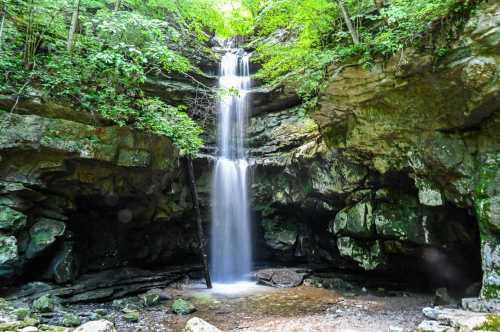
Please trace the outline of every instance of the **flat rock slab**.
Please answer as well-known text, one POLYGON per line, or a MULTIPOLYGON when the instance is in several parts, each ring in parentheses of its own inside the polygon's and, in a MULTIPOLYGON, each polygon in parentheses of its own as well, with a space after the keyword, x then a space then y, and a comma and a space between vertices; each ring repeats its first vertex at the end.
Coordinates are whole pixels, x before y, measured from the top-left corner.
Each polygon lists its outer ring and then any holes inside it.
MULTIPOLYGON (((437 323, 436 326, 444 326, 451 327, 456 329, 465 330, 475 330, 487 321, 488 314, 484 313, 480 313, 463 310, 456 309, 452 309, 436 307, 432 308, 428 307, 422 310, 425 317, 437 323)), ((436 331, 434 330, 428 330, 431 331, 436 331)))
POLYGON ((61 303, 72 304, 70 303, 107 301, 124 297, 129 295, 147 292, 148 290, 158 288, 163 288, 182 279, 191 272, 200 270, 198 266, 186 266, 182 267, 174 267, 161 271, 151 271, 135 268, 122 268, 104 271, 92 274, 84 275, 77 280, 73 285, 67 287, 41 282, 35 282, 29 283, 17 289, 9 289, 4 293, 0 292, 0 296, 5 297, 10 300, 15 301, 29 302, 46 294, 59 297, 61 303))
POLYGON ((288 288, 297 287, 302 284, 303 280, 307 273, 303 272, 299 272, 292 269, 285 269, 267 269, 261 270, 256 273, 256 276, 258 283, 273 287, 284 288, 288 288))

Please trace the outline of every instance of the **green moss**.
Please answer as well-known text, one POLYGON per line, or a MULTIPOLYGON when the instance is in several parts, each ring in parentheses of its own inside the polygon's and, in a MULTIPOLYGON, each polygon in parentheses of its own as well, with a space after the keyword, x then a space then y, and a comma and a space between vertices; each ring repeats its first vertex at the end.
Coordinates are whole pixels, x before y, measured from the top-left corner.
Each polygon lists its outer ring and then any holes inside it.
POLYGON ((488 299, 497 299, 500 293, 500 286, 491 284, 489 285, 483 285, 482 289, 481 290, 481 296, 488 299))

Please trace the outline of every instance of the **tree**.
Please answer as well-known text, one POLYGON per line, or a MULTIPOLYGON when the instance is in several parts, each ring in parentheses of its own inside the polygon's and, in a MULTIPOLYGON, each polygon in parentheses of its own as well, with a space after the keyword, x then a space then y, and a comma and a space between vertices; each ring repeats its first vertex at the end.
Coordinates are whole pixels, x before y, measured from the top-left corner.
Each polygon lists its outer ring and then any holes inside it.
POLYGON ((7 5, 5 1, 3 4, 2 12, 2 16, 0 26, 0 46, 2 43, 3 31, 4 29, 5 21, 7 13, 7 5))
POLYGON ((339 6, 346 25, 352 38, 354 44, 357 45, 360 43, 358 34, 353 25, 352 21, 350 17, 347 9, 345 5, 344 0, 337 0, 339 6))
POLYGON ((119 10, 121 2, 120 0, 115 0, 115 3, 114 10, 117 11, 119 10))
POLYGON ((205 242, 205 238, 203 230, 200 208, 199 199, 197 191, 196 186, 192 157, 188 156, 186 159, 187 174, 191 193, 193 207, 195 211, 197 232, 198 238, 200 255, 202 259, 204 275, 206 282, 207 288, 211 289, 212 285, 210 275, 208 264, 208 257, 205 242))
POLYGON ((75 33, 77 28, 79 17, 80 4, 80 0, 74 0, 76 1, 75 6, 73 13, 72 20, 68 36, 67 47, 68 52, 70 52, 72 48, 74 43, 75 33))

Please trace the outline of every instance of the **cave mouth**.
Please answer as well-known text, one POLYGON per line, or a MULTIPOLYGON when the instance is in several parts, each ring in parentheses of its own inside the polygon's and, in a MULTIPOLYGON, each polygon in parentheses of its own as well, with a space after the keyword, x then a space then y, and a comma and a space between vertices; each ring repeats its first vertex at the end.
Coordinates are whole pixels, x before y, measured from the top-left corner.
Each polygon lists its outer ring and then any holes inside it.
POLYGON ((65 217, 66 228, 63 235, 41 254, 30 261, 23 276, 15 282, 20 285, 33 281, 52 281, 62 285, 77 283, 82 275, 98 273, 104 271, 125 268, 134 268, 160 272, 181 266, 197 266, 198 261, 196 233, 189 214, 183 213, 167 219, 158 217, 158 202, 155 197, 141 196, 126 196, 94 194, 77 196, 71 210, 65 217))
MULTIPOLYGON (((434 234, 447 240, 433 245, 407 242, 399 243, 390 239, 382 240, 386 263, 383 267, 370 271, 365 270, 349 257, 341 256, 335 242, 328 229, 331 218, 328 214, 312 210, 302 210, 296 207, 299 212, 292 213, 289 207, 278 213, 276 220, 285 220, 296 224, 292 229, 297 232, 294 244, 287 247, 282 243, 280 247, 270 241, 263 216, 258 211, 254 215, 258 221, 254 230, 259 249, 255 253, 258 267, 292 267, 309 269, 312 273, 312 278, 318 277, 323 285, 328 283, 328 279, 339 278, 354 284, 376 290, 382 288, 403 291, 412 291, 424 293, 434 293, 437 289, 444 288, 453 298, 477 297, 480 291, 482 278, 480 237, 477 219, 466 209, 450 205, 430 209, 437 214, 443 214, 438 221, 451 223, 447 229, 442 228, 442 234, 434 234), (394 245, 398 246, 395 251, 394 245)), ((280 228, 279 232, 286 232, 280 228)))

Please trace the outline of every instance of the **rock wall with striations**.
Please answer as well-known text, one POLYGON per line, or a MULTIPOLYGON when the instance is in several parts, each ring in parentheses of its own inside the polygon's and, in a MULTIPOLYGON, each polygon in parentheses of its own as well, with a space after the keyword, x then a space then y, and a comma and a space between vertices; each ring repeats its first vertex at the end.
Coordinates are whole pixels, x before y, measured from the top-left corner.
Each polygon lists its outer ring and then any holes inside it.
MULTIPOLYGON (((308 114, 297 108, 279 112, 258 114, 251 119, 250 148, 255 161, 254 194, 256 215, 264 241, 269 251, 263 254, 268 258, 325 263, 332 267, 395 273, 401 276, 413 276, 434 286, 444 285, 461 291, 479 279, 482 267, 482 297, 500 297, 498 205, 500 146, 499 85, 500 63, 500 7, 495 1, 485 1, 475 10, 464 26, 454 28, 460 32, 445 57, 438 57, 425 49, 408 49, 367 69, 357 64, 331 68, 326 88, 321 96, 320 107, 308 114)), ((444 29, 433 33, 436 44, 451 31, 444 29)))

